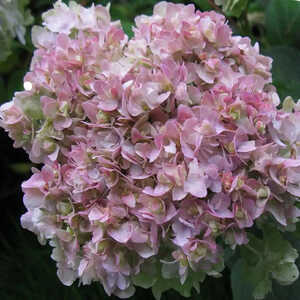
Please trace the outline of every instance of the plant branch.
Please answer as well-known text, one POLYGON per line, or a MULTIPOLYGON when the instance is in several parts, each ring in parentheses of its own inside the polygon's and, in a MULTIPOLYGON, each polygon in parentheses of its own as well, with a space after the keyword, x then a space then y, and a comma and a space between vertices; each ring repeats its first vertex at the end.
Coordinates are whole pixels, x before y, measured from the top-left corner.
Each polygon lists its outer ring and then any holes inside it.
POLYGON ((222 12, 221 8, 215 4, 214 0, 207 0, 210 5, 213 9, 217 11, 222 12))

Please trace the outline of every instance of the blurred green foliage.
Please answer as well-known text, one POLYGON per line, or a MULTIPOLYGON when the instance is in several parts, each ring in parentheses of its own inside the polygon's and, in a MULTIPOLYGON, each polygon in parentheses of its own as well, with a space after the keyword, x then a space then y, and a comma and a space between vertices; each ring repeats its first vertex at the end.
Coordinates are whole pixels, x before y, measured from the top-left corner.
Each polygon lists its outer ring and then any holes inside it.
MULTIPOLYGON (((78 288, 74 284, 71 288, 63 286, 56 277, 55 263, 50 258, 50 249, 39 245, 34 235, 21 229, 19 223, 19 217, 23 212, 20 196, 20 181, 27 177, 32 165, 24 161, 16 160, 16 155, 13 151, 10 157, 6 152, 3 159, 8 166, 9 173, 17 175, 19 180, 13 180, 11 175, 3 184, 9 186, 3 186, 1 200, 9 202, 5 211, 4 217, 6 229, 0 237, 0 274, 0 299, 7 300, 21 299, 30 300, 57 299, 76 300, 117 299, 113 297, 107 297, 99 284, 95 283, 91 286, 78 288), (13 185, 18 192, 7 190, 13 185)), ((225 14, 235 34, 251 37, 253 42, 259 42, 262 52, 274 58, 273 67, 273 80, 282 100, 290 94, 296 101, 300 96, 300 1, 294 0, 204 0, 186 1, 174 0, 175 3, 194 3, 198 9, 205 10, 215 9, 225 14)), ((47 0, 0 0, 0 103, 6 102, 12 98, 14 91, 22 90, 22 79, 29 67, 33 49, 30 37, 31 26, 35 24, 41 24, 41 13, 49 9, 55 1, 47 0)), ((232 276, 233 296, 231 290, 229 270, 225 271, 224 277, 219 279, 207 278, 200 288, 200 295, 193 294, 189 299, 206 300, 246 300, 251 299, 249 290, 242 279, 250 276, 244 272, 244 261, 236 261, 236 255, 228 252, 226 256, 228 265, 232 265, 235 270, 232 276)), ((111 0, 111 14, 113 19, 120 19, 125 31, 131 37, 135 16, 142 14, 151 14, 153 7, 158 1, 154 0, 111 0)), ((273 283, 273 291, 266 300, 296 300, 300 298, 300 280, 290 287, 282 287, 273 283)), ((139 289, 133 299, 153 299, 151 291, 139 289)), ((300 227, 291 237, 291 244, 300 251, 300 227)), ((162 296, 163 300, 170 299, 174 300, 183 299, 176 291, 170 291, 162 296)), ((101 1, 78 0, 82 5, 101 4, 106 5, 109 1, 105 0, 101 1)), ((4 133, 0 144, 5 145, 9 141, 4 133)))
MULTIPOLYGON (((253 300, 253 295, 257 300, 262 299, 271 300, 277 297, 278 291, 284 290, 287 294, 292 286, 287 286, 291 282, 298 277, 298 270, 295 261, 298 257, 297 251, 282 235, 276 228, 269 225, 262 227, 263 235, 263 239, 258 238, 254 235, 250 234, 248 236, 250 240, 246 246, 241 247, 240 257, 233 266, 231 270, 231 282, 234 300, 253 300), (274 284, 276 279, 283 287, 272 290, 272 286, 280 286, 274 284), (268 298, 266 299, 267 294, 268 298)), ((299 281, 297 281, 295 286, 299 285, 299 281)), ((290 233, 291 237, 294 234, 290 233)))
POLYGON ((26 26, 30 25, 33 21, 33 17, 31 16, 30 11, 26 8, 30 0, 0 0, 0 40, 1 44, 0 53, 0 61, 5 61, 12 51, 14 42, 14 38, 17 37, 19 42, 24 45, 25 43, 25 38, 26 26))
POLYGON ((246 11, 248 3, 248 0, 215 0, 215 4, 218 5, 222 6, 222 9, 225 15, 226 14, 228 16, 240 17, 243 12, 246 11))

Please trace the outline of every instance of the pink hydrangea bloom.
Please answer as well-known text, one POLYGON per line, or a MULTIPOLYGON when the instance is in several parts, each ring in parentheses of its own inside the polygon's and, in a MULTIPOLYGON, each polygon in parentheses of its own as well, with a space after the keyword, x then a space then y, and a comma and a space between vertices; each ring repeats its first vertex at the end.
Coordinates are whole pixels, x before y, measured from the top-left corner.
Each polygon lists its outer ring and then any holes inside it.
POLYGON ((100 5, 84 8, 73 2, 68 6, 59 1, 43 17, 43 27, 34 27, 32 39, 36 48, 30 69, 23 81, 31 83, 29 90, 17 93, 12 101, 1 106, 1 125, 15 142, 15 147, 24 147, 33 162, 45 164, 41 171, 35 169, 31 178, 22 185, 27 212, 21 218, 22 226, 37 234, 41 243, 49 240, 53 250, 52 258, 57 262, 58 276, 64 284, 70 285, 78 278, 83 285, 99 280, 109 295, 114 294, 122 298, 131 296, 134 292, 133 277, 139 274, 148 263, 156 260, 163 275, 180 279, 182 285, 193 271, 217 277, 223 267, 223 243, 233 248, 248 242, 246 230, 254 225, 254 221, 264 215, 272 216, 279 224, 286 226, 297 221, 300 211, 295 205, 300 195, 300 128, 298 111, 277 109, 280 99, 271 83, 271 59, 260 54, 258 44, 252 46, 249 38, 233 36, 224 16, 216 13, 195 11, 194 6, 161 2, 155 6, 153 16, 137 16, 133 39, 129 40, 118 22, 111 22, 108 8, 100 5))

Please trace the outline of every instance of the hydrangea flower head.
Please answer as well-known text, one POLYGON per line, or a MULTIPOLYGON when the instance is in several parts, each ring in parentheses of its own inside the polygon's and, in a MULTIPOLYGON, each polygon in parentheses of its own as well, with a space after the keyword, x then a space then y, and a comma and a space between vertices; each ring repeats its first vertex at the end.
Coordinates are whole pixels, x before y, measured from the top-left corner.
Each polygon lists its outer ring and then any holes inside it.
POLYGON ((247 231, 259 217, 270 216, 284 227, 295 223, 300 214, 295 204, 300 194, 300 157, 299 108, 293 104, 287 109, 277 109, 280 101, 272 82, 271 73, 271 59, 260 54, 258 44, 252 46, 249 38, 233 36, 224 16, 212 11, 206 12, 195 11, 195 6, 160 2, 154 8, 153 16, 137 16, 133 39, 128 41, 119 21, 111 22, 109 8, 99 5, 85 8, 73 2, 68 6, 58 0, 51 10, 43 14, 43 27, 33 27, 32 39, 36 48, 30 69, 24 79, 26 91, 15 93, 13 100, 1 106, 1 125, 15 142, 15 147, 24 147, 33 162, 43 164, 42 170, 34 169, 32 177, 22 185, 27 212, 21 218, 22 227, 35 232, 42 244, 48 241, 53 248, 52 258, 57 262, 58 276, 65 285, 71 285, 77 278, 82 285, 100 281, 108 295, 114 294, 122 298, 131 297, 144 274, 152 274, 144 287, 154 286, 159 277, 170 279, 182 286, 189 284, 196 289, 205 276, 219 276, 224 266, 223 249, 248 243, 247 231))

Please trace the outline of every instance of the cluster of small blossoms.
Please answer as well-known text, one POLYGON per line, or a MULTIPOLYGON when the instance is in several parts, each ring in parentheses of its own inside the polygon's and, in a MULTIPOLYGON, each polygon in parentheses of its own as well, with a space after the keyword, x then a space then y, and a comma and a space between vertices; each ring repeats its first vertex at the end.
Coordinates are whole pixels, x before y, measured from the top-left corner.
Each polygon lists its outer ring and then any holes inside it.
POLYGON ((271 59, 261 55, 257 43, 253 47, 249 38, 233 36, 224 16, 216 13, 195 11, 194 6, 161 2, 155 6, 153 16, 137 16, 133 37, 129 42, 119 23, 110 21, 109 7, 97 6, 85 8, 73 2, 68 6, 59 1, 43 17, 43 27, 34 27, 32 40, 36 48, 29 72, 24 79, 25 91, 16 93, 14 99, 1 107, 1 125, 15 142, 15 147, 24 147, 33 162, 45 164, 41 170, 34 169, 32 177, 22 185, 27 212, 21 218, 22 226, 36 233, 41 244, 49 240, 53 248, 52 258, 57 261, 58 275, 63 284, 70 285, 78 278, 83 285, 99 280, 109 295, 114 294, 122 298, 129 297, 134 293, 133 278, 139 274, 147 264, 155 262, 168 278, 178 278, 183 285, 194 272, 217 277, 222 270, 224 246, 234 248, 248 242, 246 230, 254 225, 254 221, 262 216, 269 216, 284 228, 296 222, 300 212, 295 204, 300 196, 300 111, 291 103, 283 109, 276 109, 280 101, 275 89, 271 84, 271 59))

